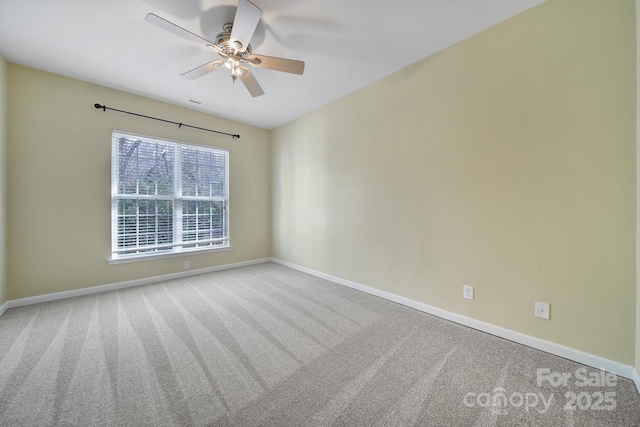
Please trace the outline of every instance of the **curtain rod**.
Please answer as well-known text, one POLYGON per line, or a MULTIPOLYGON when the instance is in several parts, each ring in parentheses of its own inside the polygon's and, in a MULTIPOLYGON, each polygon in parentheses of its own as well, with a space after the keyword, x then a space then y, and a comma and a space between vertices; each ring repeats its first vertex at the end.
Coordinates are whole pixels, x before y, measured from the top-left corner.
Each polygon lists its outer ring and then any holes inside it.
POLYGON ((178 125, 180 127, 187 127, 200 130, 216 133, 229 136, 233 138, 240 138, 240 134, 232 134, 200 127, 190 125, 183 123, 168 120, 145 115, 140 114, 112 108, 97 103, 93 105, 97 109, 102 109, 103 111, 110 110, 137 116, 155 120, 178 125))

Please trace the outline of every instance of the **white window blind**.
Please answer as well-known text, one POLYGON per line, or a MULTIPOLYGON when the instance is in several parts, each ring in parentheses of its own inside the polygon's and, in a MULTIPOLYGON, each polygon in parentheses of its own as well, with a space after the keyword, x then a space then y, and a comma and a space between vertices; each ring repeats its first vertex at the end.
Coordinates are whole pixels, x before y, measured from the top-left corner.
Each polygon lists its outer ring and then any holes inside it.
POLYGON ((223 248, 229 247, 228 218, 228 151, 155 139, 114 131, 112 135, 112 259, 132 258, 151 255, 223 248))

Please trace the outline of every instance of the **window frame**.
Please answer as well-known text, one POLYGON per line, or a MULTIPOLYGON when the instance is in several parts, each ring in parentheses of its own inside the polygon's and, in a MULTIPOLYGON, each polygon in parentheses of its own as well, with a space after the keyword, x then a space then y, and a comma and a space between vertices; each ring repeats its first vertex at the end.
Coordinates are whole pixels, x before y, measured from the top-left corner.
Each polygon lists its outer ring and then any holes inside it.
MULTIPOLYGON (((110 265, 114 264, 127 263, 229 250, 231 249, 229 219, 229 150, 221 148, 162 138, 113 129, 111 135, 111 254, 107 260, 110 265), (155 194, 127 194, 118 192, 120 159, 118 147, 118 141, 120 137, 135 139, 163 144, 173 147, 174 153, 172 177, 173 191, 171 195, 158 194, 157 188, 155 194), (172 240, 168 245, 154 244, 158 248, 147 252, 121 254, 134 248, 128 250, 118 246, 119 210, 119 202, 124 199, 141 200, 170 200, 172 207, 171 217, 172 225, 172 240), (182 168, 185 163, 182 158, 182 149, 198 150, 208 153, 224 154, 224 182, 222 196, 215 196, 183 195, 183 179, 182 168), (183 220, 183 204, 187 201, 217 203, 222 202, 222 238, 182 241, 182 236, 185 232, 183 220), (211 246, 190 246, 220 240, 222 244, 211 246), (159 249, 163 246, 167 246, 165 250, 159 249)), ((211 233, 214 228, 213 220, 209 228, 202 231, 211 233)), ((194 232, 197 236, 200 229, 196 227, 194 232)), ((140 230, 136 228, 136 236, 140 235, 140 230)), ((140 214, 136 213, 136 220, 140 214)))

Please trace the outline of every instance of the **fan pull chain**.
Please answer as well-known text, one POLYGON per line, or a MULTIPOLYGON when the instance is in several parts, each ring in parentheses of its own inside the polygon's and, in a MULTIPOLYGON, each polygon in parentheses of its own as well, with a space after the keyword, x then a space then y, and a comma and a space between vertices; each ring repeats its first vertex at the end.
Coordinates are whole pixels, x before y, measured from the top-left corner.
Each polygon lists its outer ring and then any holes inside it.
POLYGON ((232 83, 232 112, 235 112, 235 81, 237 80, 237 76, 234 74, 231 75, 232 83))

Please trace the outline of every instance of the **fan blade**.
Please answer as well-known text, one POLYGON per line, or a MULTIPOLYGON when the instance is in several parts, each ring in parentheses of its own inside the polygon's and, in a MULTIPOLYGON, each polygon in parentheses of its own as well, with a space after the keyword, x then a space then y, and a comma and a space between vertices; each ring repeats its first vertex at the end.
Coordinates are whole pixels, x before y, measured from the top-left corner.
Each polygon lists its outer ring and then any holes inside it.
POLYGON ((304 71, 305 63, 302 61, 266 56, 257 54, 254 54, 247 57, 246 61, 258 68, 262 68, 301 75, 302 75, 304 71))
POLYGON ((221 53, 221 48, 214 43, 207 40, 156 15, 150 12, 145 19, 148 22, 158 27, 194 43, 211 49, 212 48, 221 53))
POLYGON ((231 44, 239 51, 244 52, 247 48, 258 24, 262 13, 260 9, 248 0, 239 0, 230 37, 231 44), (239 42, 239 45, 235 45, 234 42, 239 42))
POLYGON ((220 60, 212 61, 191 70, 180 75, 182 77, 190 79, 195 79, 203 76, 219 69, 224 68, 224 61, 220 60))
POLYGON ((249 68, 241 66, 242 71, 244 71, 244 74, 240 74, 239 77, 242 82, 252 96, 256 97, 264 95, 264 92, 257 81, 254 76, 251 72, 249 68))

